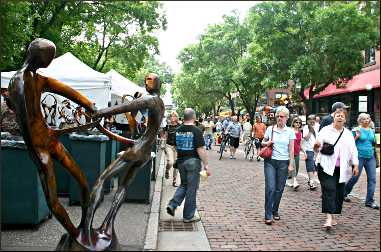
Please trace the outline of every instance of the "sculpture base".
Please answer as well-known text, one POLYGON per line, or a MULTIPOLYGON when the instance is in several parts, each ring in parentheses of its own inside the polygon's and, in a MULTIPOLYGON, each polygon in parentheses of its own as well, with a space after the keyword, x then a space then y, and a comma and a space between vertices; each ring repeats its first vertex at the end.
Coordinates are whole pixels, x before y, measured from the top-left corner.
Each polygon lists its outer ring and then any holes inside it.
POLYGON ((89 249, 89 248, 82 245, 76 241, 76 240, 69 236, 69 234, 64 234, 61 238, 61 239, 56 248, 56 251, 121 251, 121 247, 119 243, 116 238, 114 241, 113 241, 107 246, 101 248, 97 248, 89 249))

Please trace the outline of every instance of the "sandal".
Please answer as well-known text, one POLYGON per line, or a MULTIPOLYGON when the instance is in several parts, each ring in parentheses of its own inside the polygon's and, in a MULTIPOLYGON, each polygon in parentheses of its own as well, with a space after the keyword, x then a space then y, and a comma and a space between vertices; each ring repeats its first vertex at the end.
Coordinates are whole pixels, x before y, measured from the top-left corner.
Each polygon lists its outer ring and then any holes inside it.
POLYGON ((331 230, 332 226, 332 224, 328 224, 327 222, 325 223, 324 223, 322 227, 326 229, 326 231, 327 231, 331 230))
POLYGON ((273 221, 274 220, 265 220, 265 224, 268 225, 272 225, 273 221))

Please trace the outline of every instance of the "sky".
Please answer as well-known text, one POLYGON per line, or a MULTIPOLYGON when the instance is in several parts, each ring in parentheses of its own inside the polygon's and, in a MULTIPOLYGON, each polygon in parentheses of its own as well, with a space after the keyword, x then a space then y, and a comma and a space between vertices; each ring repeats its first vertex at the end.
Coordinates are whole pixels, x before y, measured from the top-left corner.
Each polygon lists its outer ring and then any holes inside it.
POLYGON ((159 61, 167 63, 175 73, 179 72, 181 65, 176 58, 182 49, 187 46, 198 41, 198 36, 205 32, 208 24, 214 24, 222 22, 222 17, 224 14, 228 14, 234 9, 238 10, 242 19, 247 15, 248 9, 260 1, 162 1, 163 5, 163 11, 165 11, 167 16, 167 30, 156 33, 159 41, 160 56, 157 57, 159 61))

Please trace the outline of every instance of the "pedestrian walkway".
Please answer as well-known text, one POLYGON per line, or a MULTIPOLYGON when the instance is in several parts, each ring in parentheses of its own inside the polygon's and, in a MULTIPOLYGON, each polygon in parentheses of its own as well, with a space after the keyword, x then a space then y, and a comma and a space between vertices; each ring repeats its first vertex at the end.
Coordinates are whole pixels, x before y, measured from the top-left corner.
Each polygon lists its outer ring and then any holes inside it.
MULTIPOLYGON (((190 223, 184 223, 182 218, 183 204, 176 209, 174 218, 166 213, 166 208, 167 204, 174 194, 177 187, 172 187, 172 177, 168 179, 163 179, 161 200, 158 238, 157 251, 210 251, 210 246, 203 227, 202 222, 190 223)), ((164 170, 164 159, 163 157, 161 166, 164 170)), ((180 179, 178 175, 177 184, 180 184, 180 179)))
MULTIPOLYGON (((380 211, 365 207, 363 202, 355 195, 351 203, 344 203, 342 216, 338 217, 338 225, 328 233, 320 227, 325 222, 325 216, 321 211, 320 187, 315 191, 309 191, 307 183, 307 179, 303 174, 306 170, 302 160, 298 178, 300 185, 298 191, 294 192, 292 188, 286 187, 282 199, 279 212, 281 219, 270 226, 264 224, 264 185, 263 162, 245 160, 241 146, 237 153, 237 160, 230 160, 227 153, 222 160, 218 160, 215 146, 214 150, 208 151, 209 159, 209 165, 212 170, 212 176, 208 179, 208 183, 200 188, 198 196, 198 208, 206 234, 212 250, 380 250, 380 211)), ((365 196, 364 187, 366 183, 366 177, 364 173, 355 188, 353 193, 361 196, 365 196)), ((379 204, 379 196, 380 180, 378 175, 376 199, 379 204)))

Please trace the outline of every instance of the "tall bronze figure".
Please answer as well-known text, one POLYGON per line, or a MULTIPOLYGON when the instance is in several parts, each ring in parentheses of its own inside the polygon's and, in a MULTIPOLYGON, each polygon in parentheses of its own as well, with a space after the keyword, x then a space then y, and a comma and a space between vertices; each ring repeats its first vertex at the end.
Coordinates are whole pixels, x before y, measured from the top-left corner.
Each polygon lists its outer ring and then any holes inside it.
POLYGON ((28 48, 26 60, 21 70, 17 71, 11 80, 8 88, 10 100, 25 142, 32 160, 36 163, 48 206, 54 215, 72 237, 78 238, 79 230, 83 226, 89 201, 89 191, 86 177, 62 144, 59 142, 58 138, 61 134, 69 132, 71 130, 54 130, 48 127, 40 108, 41 96, 43 92, 49 92, 61 95, 79 104, 92 113, 94 112, 94 107, 90 100, 85 97, 75 90, 55 79, 41 75, 36 72, 38 68, 44 68, 48 66, 54 58, 56 49, 54 44, 48 40, 39 38, 32 41, 28 48), (70 219, 65 209, 60 203, 57 196, 53 158, 57 159, 62 165, 77 181, 80 186, 82 198, 82 218, 78 228, 76 228, 70 219))
POLYGON ((135 112, 140 109, 148 109, 148 125, 146 130, 141 137, 119 157, 108 166, 100 176, 95 184, 90 197, 90 203, 87 214, 86 219, 87 234, 92 234, 90 239, 91 247, 98 250, 113 249, 117 246, 117 239, 114 228, 114 221, 118 211, 125 199, 128 186, 133 180, 138 171, 150 161, 151 157, 151 149, 157 138, 157 134, 164 114, 164 104, 160 97, 160 90, 161 84, 157 75, 150 74, 145 77, 145 84, 148 94, 123 104, 118 105, 100 110, 95 113, 94 118, 98 118, 128 112, 135 112), (119 186, 114 196, 112 204, 109 211, 102 224, 98 229, 93 229, 92 224, 95 212, 101 201, 103 191, 102 189, 106 180, 117 175, 119 176, 119 186))

